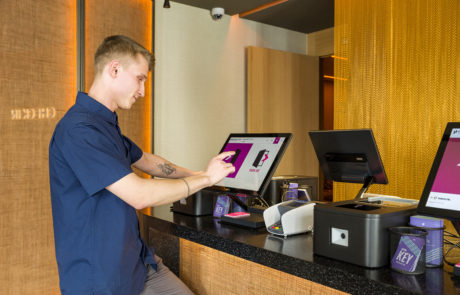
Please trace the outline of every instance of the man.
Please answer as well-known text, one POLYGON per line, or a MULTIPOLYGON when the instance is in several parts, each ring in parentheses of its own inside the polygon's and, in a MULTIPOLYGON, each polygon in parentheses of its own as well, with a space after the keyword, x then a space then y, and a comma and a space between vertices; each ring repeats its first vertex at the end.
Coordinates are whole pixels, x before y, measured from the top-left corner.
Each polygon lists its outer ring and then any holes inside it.
POLYGON ((144 86, 152 61, 152 55, 139 44, 125 36, 112 36, 105 39, 95 54, 95 78, 88 94, 78 93, 76 102, 56 126, 49 148, 50 182, 56 254, 62 294, 172 294, 185 294, 192 292, 162 264, 161 259, 151 253, 140 236, 136 209, 170 203, 188 196, 205 187, 215 184, 234 170, 233 166, 223 161, 230 153, 220 154, 210 161, 205 171, 196 172, 175 165, 156 155, 143 152, 136 144, 122 134, 118 126, 116 109, 130 109, 136 100, 144 96, 144 86), (133 173, 131 165, 151 175, 167 179, 144 179, 133 173))

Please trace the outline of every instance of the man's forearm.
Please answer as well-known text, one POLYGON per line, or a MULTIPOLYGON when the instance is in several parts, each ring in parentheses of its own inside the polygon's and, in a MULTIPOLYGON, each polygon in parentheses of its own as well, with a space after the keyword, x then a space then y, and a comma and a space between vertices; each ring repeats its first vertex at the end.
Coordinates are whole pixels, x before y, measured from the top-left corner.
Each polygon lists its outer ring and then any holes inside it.
POLYGON ((177 179, 161 179, 151 180, 150 184, 153 191, 162 193, 148 194, 146 196, 144 207, 149 207, 161 205, 171 203, 179 200, 197 192, 198 191, 210 185, 209 178, 202 174, 198 175, 190 176, 185 178, 177 179))
POLYGON ((161 171, 161 175, 155 175, 155 176, 167 178, 182 178, 199 174, 200 173, 183 167, 178 166, 170 162, 165 160, 165 162, 163 162, 159 161, 157 164, 157 168, 161 171))
POLYGON ((201 189, 211 185, 210 178, 203 173, 180 179, 149 179, 141 178, 133 173, 131 173, 113 184, 108 186, 107 189, 136 209, 140 209, 171 203, 183 198, 200 190, 201 189))
POLYGON ((157 155, 146 153, 144 153, 141 159, 134 164, 135 167, 141 170, 150 175, 163 178, 182 178, 198 174, 198 172, 178 166, 157 155))
MULTIPOLYGON (((139 177, 135 174, 131 173, 105 188, 136 209, 142 209, 146 207, 156 206, 173 202, 194 193, 203 188, 217 183, 229 174, 235 172, 235 167, 230 163, 226 163, 223 159, 234 154, 234 152, 224 152, 212 158, 208 164, 204 172, 195 172, 183 168, 177 169, 166 169, 169 178, 182 178, 180 179, 148 179, 139 177)), ((159 157, 153 157, 153 154, 145 154, 133 165, 137 168, 148 173, 152 171, 152 175, 159 175, 154 173, 157 169, 151 168, 153 162, 161 170, 158 164, 165 164, 170 163, 159 157)))

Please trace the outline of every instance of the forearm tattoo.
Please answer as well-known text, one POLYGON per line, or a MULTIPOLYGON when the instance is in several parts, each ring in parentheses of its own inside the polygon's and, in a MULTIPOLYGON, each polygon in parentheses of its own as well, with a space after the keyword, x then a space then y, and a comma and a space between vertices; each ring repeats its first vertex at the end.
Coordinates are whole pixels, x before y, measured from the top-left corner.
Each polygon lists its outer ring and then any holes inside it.
POLYGON ((168 176, 172 174, 176 171, 176 167, 175 169, 170 163, 161 163, 163 164, 158 164, 158 166, 165 175, 168 176))

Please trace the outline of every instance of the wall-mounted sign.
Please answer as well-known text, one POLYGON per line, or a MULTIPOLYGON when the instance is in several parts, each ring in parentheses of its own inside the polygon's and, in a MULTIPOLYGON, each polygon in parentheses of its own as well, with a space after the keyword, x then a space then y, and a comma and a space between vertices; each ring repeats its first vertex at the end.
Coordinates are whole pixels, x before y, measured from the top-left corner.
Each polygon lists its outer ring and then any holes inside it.
POLYGON ((41 108, 32 108, 12 109, 11 112, 11 120, 47 120, 52 119, 56 117, 56 111, 55 107, 45 107, 41 108))

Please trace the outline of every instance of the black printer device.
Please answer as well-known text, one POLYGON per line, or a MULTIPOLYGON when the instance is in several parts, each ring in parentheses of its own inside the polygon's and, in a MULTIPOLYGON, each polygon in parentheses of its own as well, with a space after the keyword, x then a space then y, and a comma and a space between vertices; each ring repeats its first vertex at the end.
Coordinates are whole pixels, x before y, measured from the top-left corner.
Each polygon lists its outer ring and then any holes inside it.
POLYGON ((214 197, 215 193, 211 191, 206 190, 202 190, 191 195, 187 198, 182 199, 173 203, 171 210, 174 212, 185 214, 193 216, 197 216, 212 215, 214 206, 214 197))
POLYGON ((386 265, 389 261, 389 227, 408 224, 410 215, 416 213, 416 203, 400 198, 383 196, 371 198, 364 197, 367 190, 372 183, 387 184, 388 182, 373 134, 371 129, 351 130, 311 131, 310 136, 322 170, 326 179, 340 182, 357 183, 363 183, 362 187, 354 198, 350 200, 325 204, 317 204, 314 209, 314 253, 320 255, 370 268, 376 268, 386 265))
POLYGON ((405 199, 391 199, 387 201, 385 197, 374 197, 375 200, 366 198, 358 200, 351 200, 326 204, 317 204, 314 209, 314 253, 339 260, 370 268, 375 268, 385 266, 389 261, 389 233, 388 228, 393 226, 408 225, 410 216, 416 214, 417 204, 415 200, 412 204, 405 199))

